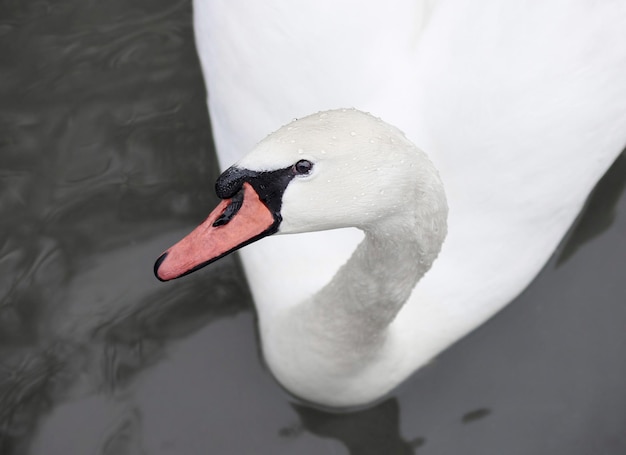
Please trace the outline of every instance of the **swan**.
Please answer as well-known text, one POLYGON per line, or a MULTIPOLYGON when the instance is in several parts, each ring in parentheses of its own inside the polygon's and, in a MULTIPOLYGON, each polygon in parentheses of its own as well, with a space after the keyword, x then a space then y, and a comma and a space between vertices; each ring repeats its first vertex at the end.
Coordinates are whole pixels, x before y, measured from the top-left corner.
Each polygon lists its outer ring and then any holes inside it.
MULTIPOLYGON (((622 2, 561 1, 504 3, 487 0, 479 6, 468 0, 373 2, 301 2, 296 6, 277 0, 254 4, 197 0, 193 3, 196 41, 209 95, 208 102, 220 166, 225 170, 216 187, 223 201, 202 226, 214 223, 246 240, 241 245, 228 236, 209 243, 196 231, 157 260, 156 274, 163 280, 175 278, 262 236, 266 237, 239 250, 258 311, 262 349, 268 365, 280 383, 295 394, 314 403, 336 407, 362 405, 380 398, 426 362, 500 310, 524 289, 543 266, 580 211, 589 193, 626 144, 626 5, 622 2), (424 175, 433 197, 441 211, 431 215, 442 220, 444 190, 448 208, 447 231, 442 222, 428 246, 380 246, 390 254, 375 254, 371 247, 394 222, 412 198, 397 197, 405 179, 397 174, 409 161, 408 152, 420 160, 413 168, 430 169, 424 175), (252 204, 254 184, 241 183, 260 174, 275 176, 283 183, 279 224, 274 209, 252 204), (385 304, 355 316, 350 302, 359 301, 358 285, 367 296, 380 293, 385 304), (380 161, 379 137, 368 133, 371 128, 398 144, 382 156, 398 157, 392 163, 380 161), (327 111, 341 106, 354 107, 384 119, 385 124, 356 111, 327 111), (374 229, 369 221, 380 214, 385 228, 374 229), (396 277, 392 259, 408 267, 396 277), (379 280, 348 279, 369 272, 379 280), (289 179, 279 172, 289 170, 298 174, 289 179), (254 147, 269 132, 288 124, 254 147), (403 305, 398 303, 419 279, 403 305), (387 171, 398 186, 388 185, 387 171), (386 256, 379 265, 370 258, 386 256), (407 141, 389 123, 406 133, 407 141), (344 292, 353 299, 335 299, 344 292), (304 188, 319 189, 317 197, 304 188), (265 235, 304 232, 294 235, 265 235)), ((412 234, 431 236, 424 221, 412 234)))
MULTIPOLYGON (((221 175, 216 184, 217 194, 224 199, 201 225, 162 255, 155 264, 155 275, 164 281, 186 275, 249 243, 275 233, 287 234, 352 227, 360 229, 365 236, 345 265, 316 293, 280 308, 274 303, 258 313, 266 361, 279 381, 292 392, 313 402, 338 406, 367 402, 389 390, 398 382, 397 369, 408 358, 401 337, 392 322, 404 304, 419 304, 412 290, 437 257, 447 232, 447 204, 443 185, 432 162, 396 128, 368 114, 351 108, 318 113, 293 122, 268 136, 249 154, 221 175)), ((297 282, 285 281, 282 286, 287 295, 297 282)))

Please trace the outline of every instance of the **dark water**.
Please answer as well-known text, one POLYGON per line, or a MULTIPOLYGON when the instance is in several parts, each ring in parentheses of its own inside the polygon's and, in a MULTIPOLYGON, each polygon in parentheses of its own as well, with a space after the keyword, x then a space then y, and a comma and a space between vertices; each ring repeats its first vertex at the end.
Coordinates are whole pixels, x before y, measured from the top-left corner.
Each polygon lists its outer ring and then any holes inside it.
POLYGON ((153 278, 151 267, 156 256, 204 217, 215 202, 212 185, 217 173, 205 103, 205 94, 193 42, 189 1, 132 0, 0 0, 0 454, 8 454, 409 454, 626 454, 626 184, 626 160, 623 155, 600 185, 577 226, 533 285, 503 312, 411 378, 390 397, 370 409, 347 414, 331 414, 305 407, 280 389, 263 366, 259 356, 250 297, 239 265, 232 256, 188 278, 164 285, 153 278))

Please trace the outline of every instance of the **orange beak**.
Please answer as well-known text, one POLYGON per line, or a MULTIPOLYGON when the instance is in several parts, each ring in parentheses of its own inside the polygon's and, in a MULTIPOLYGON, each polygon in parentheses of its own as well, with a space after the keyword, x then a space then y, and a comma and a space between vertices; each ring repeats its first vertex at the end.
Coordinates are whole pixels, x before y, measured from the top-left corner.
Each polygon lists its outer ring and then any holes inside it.
POLYGON ((239 209, 234 208, 239 201, 235 201, 235 197, 223 200, 210 214, 206 220, 180 241, 163 253, 155 263, 154 272, 157 278, 162 281, 171 280, 193 272, 246 245, 275 232, 277 223, 272 213, 260 199, 258 194, 249 183, 244 183, 242 188, 243 194, 243 201, 239 209))

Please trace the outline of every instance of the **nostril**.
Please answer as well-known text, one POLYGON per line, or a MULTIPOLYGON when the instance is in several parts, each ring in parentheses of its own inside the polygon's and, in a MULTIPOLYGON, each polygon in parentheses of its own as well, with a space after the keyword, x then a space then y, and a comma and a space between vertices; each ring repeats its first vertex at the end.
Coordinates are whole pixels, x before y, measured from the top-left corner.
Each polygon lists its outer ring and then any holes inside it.
POLYGON ((228 224, 231 220, 237 213, 243 204, 244 198, 244 192, 245 191, 241 190, 233 196, 230 203, 226 208, 222 214, 217 218, 213 224, 213 227, 217 227, 222 226, 228 224))

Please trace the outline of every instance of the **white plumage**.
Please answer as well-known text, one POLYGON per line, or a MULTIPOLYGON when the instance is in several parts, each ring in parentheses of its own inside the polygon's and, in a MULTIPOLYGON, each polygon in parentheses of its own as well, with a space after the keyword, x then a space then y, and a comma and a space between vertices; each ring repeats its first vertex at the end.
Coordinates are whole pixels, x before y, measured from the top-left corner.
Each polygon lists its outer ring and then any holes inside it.
MULTIPOLYGON (((329 282, 363 237, 356 228, 267 238, 243 249, 241 255, 258 310, 264 353, 277 378, 293 392, 311 401, 333 406, 361 404, 377 399, 447 346, 493 315, 524 289, 542 267, 582 207, 589 192, 623 148, 626 135, 626 3, 619 1, 473 2, 466 0, 372 2, 268 1, 260 3, 195 0, 194 11, 197 45, 207 83, 211 120, 221 165, 225 167, 240 159, 269 132, 293 119, 330 108, 351 107, 368 111, 403 130, 411 141, 427 153, 442 177, 449 206, 448 235, 440 255, 386 331, 383 347, 361 357, 313 339, 301 325, 325 327, 321 314, 299 305, 329 282), (307 363, 307 350, 317 350, 327 364, 326 369, 307 363)), ((284 207, 322 213, 336 202, 330 197, 314 201, 300 199, 297 190, 287 188, 284 207)), ((325 183, 325 192, 338 195, 341 204, 360 193, 348 172, 325 183)), ((322 154, 323 146, 315 134, 291 135, 288 152, 297 156, 299 149, 322 154)), ((261 158, 245 157, 240 164, 251 168, 281 166, 283 158, 266 153, 261 158)), ((366 183, 387 192, 385 176, 374 176, 366 183)), ((359 156, 377 152, 364 141, 359 156)))

